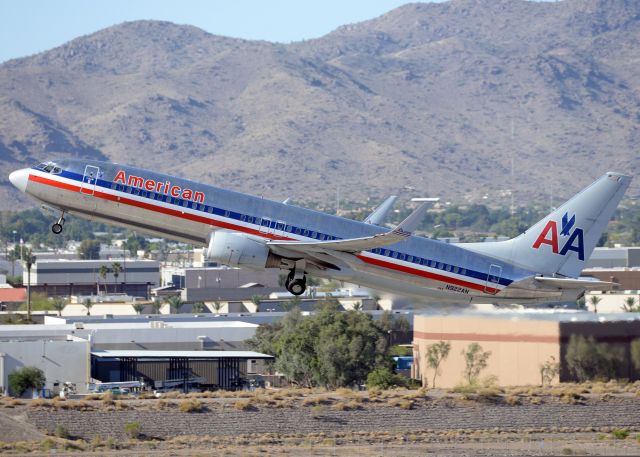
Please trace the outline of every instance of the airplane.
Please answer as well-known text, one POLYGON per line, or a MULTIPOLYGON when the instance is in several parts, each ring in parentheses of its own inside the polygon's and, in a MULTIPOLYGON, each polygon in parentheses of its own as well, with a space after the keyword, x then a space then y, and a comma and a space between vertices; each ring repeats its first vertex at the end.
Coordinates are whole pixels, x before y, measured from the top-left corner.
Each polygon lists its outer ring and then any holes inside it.
POLYGON ((616 172, 608 172, 522 234, 510 240, 498 242, 449 244, 413 234, 434 199, 424 199, 406 219, 391 230, 380 225, 396 199, 390 196, 366 221, 352 220, 292 205, 252 196, 156 172, 114 163, 65 158, 14 171, 8 176, 12 184, 47 207, 60 212, 60 216, 51 228, 56 235, 63 231, 65 215, 70 214, 205 247, 207 260, 227 265, 258 270, 272 268, 288 271, 285 286, 291 294, 300 295, 305 292, 307 275, 353 283, 381 291, 427 301, 452 303, 535 304, 573 301, 588 289, 604 289, 610 286, 608 282, 580 279, 579 275, 630 183, 631 177, 616 172))

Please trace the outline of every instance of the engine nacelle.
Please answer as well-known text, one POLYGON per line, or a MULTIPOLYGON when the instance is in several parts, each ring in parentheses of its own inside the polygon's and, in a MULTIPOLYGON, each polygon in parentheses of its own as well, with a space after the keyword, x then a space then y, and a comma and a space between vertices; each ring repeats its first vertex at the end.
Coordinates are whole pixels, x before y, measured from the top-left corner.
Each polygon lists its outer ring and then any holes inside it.
POLYGON ((265 244, 259 240, 253 239, 245 235, 221 231, 215 231, 210 235, 208 248, 206 254, 206 258, 226 265, 255 269, 259 270, 279 265, 280 259, 273 255, 265 244))

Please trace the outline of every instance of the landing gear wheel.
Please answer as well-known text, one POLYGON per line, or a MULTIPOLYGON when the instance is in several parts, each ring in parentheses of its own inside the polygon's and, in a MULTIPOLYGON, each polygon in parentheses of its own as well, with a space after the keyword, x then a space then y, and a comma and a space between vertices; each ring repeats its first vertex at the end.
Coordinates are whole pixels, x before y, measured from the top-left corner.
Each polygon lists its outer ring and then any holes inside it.
POLYGON ((301 278, 303 279, 294 279, 287 284, 287 290, 292 294, 297 296, 301 295, 305 292, 306 288, 306 277, 301 278))
POLYGON ((64 211, 57 222, 52 225, 51 229, 54 234, 60 234, 63 230, 64 225, 65 221, 64 216, 64 211))

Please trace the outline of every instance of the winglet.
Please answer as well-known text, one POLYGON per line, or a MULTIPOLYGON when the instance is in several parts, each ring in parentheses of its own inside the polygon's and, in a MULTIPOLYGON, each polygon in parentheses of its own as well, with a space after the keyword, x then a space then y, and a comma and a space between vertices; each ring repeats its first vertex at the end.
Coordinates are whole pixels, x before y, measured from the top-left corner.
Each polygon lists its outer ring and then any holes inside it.
POLYGON ((439 201, 439 198, 414 198, 410 201, 421 202, 417 209, 412 212, 409 216, 394 228, 393 232, 400 235, 405 234, 409 237, 411 234, 423 220, 426 213, 426 208, 430 206, 433 203, 439 201))
POLYGON ((384 220, 387 216, 389 212, 392 208, 394 204, 397 199, 397 196, 394 195, 390 196, 371 213, 363 222, 374 225, 380 225, 384 220))

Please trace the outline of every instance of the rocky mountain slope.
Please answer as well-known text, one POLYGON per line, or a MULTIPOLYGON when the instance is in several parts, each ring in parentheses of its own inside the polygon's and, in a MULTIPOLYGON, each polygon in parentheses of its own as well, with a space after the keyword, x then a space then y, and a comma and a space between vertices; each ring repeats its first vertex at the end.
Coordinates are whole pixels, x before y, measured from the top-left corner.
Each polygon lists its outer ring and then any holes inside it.
MULTIPOLYGON (((633 0, 568 0, 552 3, 515 0, 454 0, 435 4, 408 4, 370 21, 344 26, 318 39, 284 45, 214 36, 194 27, 154 21, 124 23, 72 41, 54 50, 0 64, 0 177, 0 207, 14 207, 17 196, 5 178, 12 169, 46 158, 74 156, 111 160, 160 170, 267 197, 327 201, 335 199, 336 189, 352 200, 381 197, 410 185, 421 195, 439 195, 457 202, 476 201, 506 202, 507 189, 514 188, 516 203, 567 197, 610 168, 636 174, 640 163, 640 2, 633 0)), ((638 194, 640 182, 637 178, 628 194, 638 194)))

